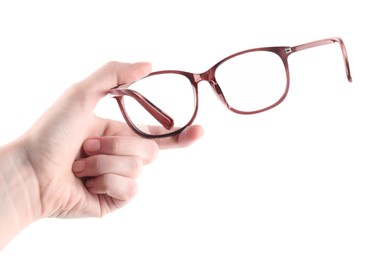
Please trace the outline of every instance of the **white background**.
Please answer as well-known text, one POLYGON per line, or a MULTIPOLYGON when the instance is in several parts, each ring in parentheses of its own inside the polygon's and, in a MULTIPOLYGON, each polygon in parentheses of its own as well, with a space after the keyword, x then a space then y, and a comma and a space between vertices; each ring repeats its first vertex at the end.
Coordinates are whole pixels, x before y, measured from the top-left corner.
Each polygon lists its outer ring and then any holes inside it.
MULTIPOLYGON (((101 219, 44 219, 31 225, 16 237, 0 254, 0 259, 306 259, 392 259, 392 155, 391 34, 389 26, 392 20, 385 1, 323 1, 186 1, 42 1, 0 1, 0 144, 8 143, 26 131, 69 85, 83 78, 108 61, 151 61, 155 69, 179 69, 194 72, 202 72, 227 55, 247 48, 278 45, 294 45, 338 35, 345 41, 352 69, 353 83, 347 83, 340 51, 337 43, 290 55, 291 88, 288 98, 274 110, 252 116, 242 116, 231 113, 219 103, 207 83, 200 86, 200 109, 196 122, 203 125, 205 134, 200 142, 185 150, 162 151, 154 163, 145 167, 141 177, 138 196, 126 207, 101 219)), ((96 110, 108 114, 120 114, 114 100, 105 97, 96 110)))

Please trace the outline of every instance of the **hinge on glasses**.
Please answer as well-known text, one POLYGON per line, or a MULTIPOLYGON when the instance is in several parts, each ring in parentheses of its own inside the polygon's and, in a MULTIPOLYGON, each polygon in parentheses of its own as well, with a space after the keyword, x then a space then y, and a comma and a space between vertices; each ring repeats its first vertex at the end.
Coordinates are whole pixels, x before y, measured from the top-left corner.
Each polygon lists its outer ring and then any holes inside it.
POLYGON ((284 49, 284 51, 287 55, 288 54, 292 53, 292 48, 290 47, 288 47, 284 49))

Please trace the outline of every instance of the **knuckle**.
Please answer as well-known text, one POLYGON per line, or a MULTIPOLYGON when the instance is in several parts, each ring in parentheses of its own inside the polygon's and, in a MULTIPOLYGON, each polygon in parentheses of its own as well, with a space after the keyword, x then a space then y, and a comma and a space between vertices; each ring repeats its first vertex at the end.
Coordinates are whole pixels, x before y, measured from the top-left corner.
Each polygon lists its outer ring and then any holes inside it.
POLYGON ((111 138, 109 145, 108 150, 109 148, 109 153, 114 154, 121 154, 122 147, 122 143, 119 139, 115 138, 113 138, 112 140, 111 138))
POLYGON ((133 198, 137 192, 137 183, 135 182, 130 183, 127 188, 124 195, 125 195, 125 199, 128 200, 129 200, 133 198))
POLYGON ((118 67, 119 63, 118 61, 110 61, 106 63, 105 66, 106 67, 110 69, 110 70, 114 70, 118 67))
POLYGON ((145 159, 145 163, 149 163, 151 162, 158 156, 159 150, 158 144, 154 141, 150 141, 149 150, 145 159))
POLYGON ((133 157, 133 159, 128 161, 130 162, 130 171, 131 177, 138 177, 140 174, 144 165, 142 160, 141 159, 137 157, 133 157))
POLYGON ((100 172, 104 166, 105 165, 104 158, 103 156, 99 155, 97 157, 96 155, 94 161, 93 165, 93 169, 92 170, 100 172))
POLYGON ((107 191, 108 189, 109 186, 110 188, 110 176, 108 175, 103 175, 101 179, 101 185, 102 189, 107 191))

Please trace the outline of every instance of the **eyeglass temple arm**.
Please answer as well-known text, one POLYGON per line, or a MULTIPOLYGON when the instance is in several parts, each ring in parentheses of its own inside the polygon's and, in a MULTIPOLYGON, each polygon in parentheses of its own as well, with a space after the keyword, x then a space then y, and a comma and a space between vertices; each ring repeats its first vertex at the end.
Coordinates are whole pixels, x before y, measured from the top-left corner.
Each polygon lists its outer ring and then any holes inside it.
POLYGON ((135 90, 127 89, 120 88, 121 86, 119 88, 111 89, 109 92, 110 96, 114 98, 118 98, 123 96, 125 95, 129 96, 133 98, 145 109, 160 123, 167 129, 171 129, 174 125, 174 121, 172 118, 146 98, 135 90))
POLYGON ((347 78, 349 82, 352 82, 352 79, 350 69, 347 52, 344 43, 342 39, 338 37, 334 37, 336 38, 329 38, 311 42, 295 46, 291 48, 292 52, 300 51, 303 50, 328 44, 331 44, 337 42, 339 43, 343 56, 346 73, 347 78))

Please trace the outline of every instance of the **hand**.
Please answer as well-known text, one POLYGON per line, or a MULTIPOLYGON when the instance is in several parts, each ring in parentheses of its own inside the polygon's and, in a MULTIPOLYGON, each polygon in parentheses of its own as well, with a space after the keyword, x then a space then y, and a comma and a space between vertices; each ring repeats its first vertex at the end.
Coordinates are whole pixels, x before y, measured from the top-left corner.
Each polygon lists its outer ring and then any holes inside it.
MULTIPOLYGON (((96 103, 113 87, 138 80, 150 72, 150 65, 146 63, 127 64, 116 62, 111 62, 102 67, 89 77, 69 88, 59 99, 33 126, 28 132, 16 141, 0 150, 0 177, 5 176, 3 180, 10 180, 10 185, 0 179, 0 190, 5 198, 0 198, 0 229, 8 226, 8 233, 16 233, 35 220, 45 217, 73 217, 102 216, 126 204, 136 192, 136 178, 144 165, 151 162, 157 155, 159 149, 189 146, 202 135, 202 128, 198 126, 191 126, 176 137, 156 140, 143 139, 137 136, 125 124, 97 117, 93 113, 96 103), (16 221, 20 225, 13 228, 6 222, 16 221), (10 212, 6 217, 1 212, 10 212), (7 211, 8 207, 16 210, 7 211)), ((3 244, 0 237, 0 249, 3 244)))

